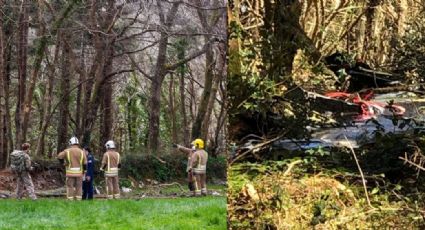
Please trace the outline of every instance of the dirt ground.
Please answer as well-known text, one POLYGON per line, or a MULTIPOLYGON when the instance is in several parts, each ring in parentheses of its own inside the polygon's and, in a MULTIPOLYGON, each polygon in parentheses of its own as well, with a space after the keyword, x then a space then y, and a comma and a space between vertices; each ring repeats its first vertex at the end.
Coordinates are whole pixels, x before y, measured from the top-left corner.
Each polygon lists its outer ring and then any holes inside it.
MULTIPOLYGON (((36 190, 49 190, 58 188, 64 186, 64 176, 59 172, 50 170, 48 171, 35 171, 30 173, 36 190)), ((0 171, 0 190, 9 191, 15 191, 16 186, 16 182, 14 178, 14 174, 8 168, 0 171)))

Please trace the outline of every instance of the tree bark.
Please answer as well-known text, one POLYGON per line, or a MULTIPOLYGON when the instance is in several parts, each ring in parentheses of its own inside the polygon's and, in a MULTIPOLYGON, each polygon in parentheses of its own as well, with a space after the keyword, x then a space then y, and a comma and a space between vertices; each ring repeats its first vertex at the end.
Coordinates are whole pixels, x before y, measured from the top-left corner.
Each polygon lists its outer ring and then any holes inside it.
POLYGON ((168 12, 166 17, 165 17, 161 3, 161 1, 156 1, 159 9, 160 21, 163 26, 164 27, 160 33, 160 41, 158 44, 158 53, 155 68, 155 73, 151 83, 149 103, 149 126, 148 130, 149 134, 149 149, 148 153, 156 155, 158 151, 159 147, 159 136, 161 99, 161 93, 163 81, 165 76, 167 72, 166 66, 167 58, 168 34, 167 32, 171 27, 178 10, 179 6, 181 2, 177 2, 173 4, 171 8, 168 12))
POLYGON ((83 117, 82 112, 82 108, 84 97, 83 93, 85 92, 86 86, 85 88, 86 83, 81 82, 85 82, 86 78, 85 71, 85 46, 84 42, 80 48, 81 50, 80 68, 84 69, 78 73, 79 75, 79 81, 80 83, 77 89, 77 98, 75 111, 75 119, 77 124, 76 127, 76 133, 77 137, 81 138, 83 129, 82 126, 82 119, 83 117))
POLYGON ((88 81, 86 85, 86 90, 84 102, 83 125, 83 138, 82 145, 90 145, 92 130, 96 121, 98 110, 103 98, 104 90, 103 84, 108 80, 106 72, 111 71, 106 69, 112 64, 113 55, 109 57, 108 53, 113 46, 116 40, 116 35, 111 31, 116 21, 115 18, 117 11, 114 0, 108 0, 106 4, 106 16, 99 22, 96 13, 100 7, 96 0, 92 0, 91 7, 89 13, 89 18, 90 30, 93 31, 93 41, 95 48, 95 58, 93 59, 93 63, 89 72, 88 76, 94 76, 93 81, 88 81), (101 31, 99 33, 99 25, 101 31))
POLYGON ((15 130, 16 146, 20 146, 23 141, 23 124, 24 104, 26 88, 27 70, 27 58, 28 36, 29 18, 28 14, 29 0, 23 0, 21 4, 20 9, 18 23, 18 29, 17 48, 18 52, 17 56, 18 74, 19 87, 18 88, 18 95, 16 107, 15 118, 15 130))
MULTIPOLYGON (((205 72, 204 87, 200 102, 194 123, 192 129, 192 138, 202 138, 207 146, 208 125, 202 122, 209 122, 208 112, 209 110, 209 103, 212 91, 212 84, 214 76, 213 72, 215 65, 213 47, 211 44, 208 44, 205 55, 205 72), (204 126, 204 129, 201 127, 204 126)), ((198 9, 197 12, 201 22, 203 29, 206 34, 204 38, 206 44, 211 38, 210 32, 218 19, 213 17, 211 21, 208 20, 207 14, 202 10, 198 9)), ((203 6, 200 0, 196 1, 198 7, 202 7, 203 6)))
POLYGON ((189 125, 187 121, 186 103, 185 88, 185 74, 184 67, 182 66, 179 72, 180 72, 180 84, 179 88, 180 94, 180 104, 181 102, 180 108, 182 120, 183 132, 183 142, 185 146, 188 146, 189 144, 190 133, 189 129, 189 125))
MULTIPOLYGON (((201 134, 202 139, 207 140, 209 139, 209 130, 210 124, 213 122, 210 122, 211 118, 212 111, 214 110, 215 106, 215 102, 217 98, 217 92, 225 73, 225 62, 226 50, 223 46, 223 44, 220 44, 220 48, 217 55, 217 70, 215 75, 214 73, 213 83, 210 96, 208 103, 207 111, 204 118, 202 126, 202 136, 201 134)), ((224 100, 223 98, 220 100, 224 100)), ((214 143, 215 145, 218 143, 214 143)), ((218 122, 220 121, 215 121, 218 122)))
MULTIPOLYGON (((103 145, 109 140, 113 139, 112 130, 114 121, 112 107, 112 99, 113 89, 112 84, 110 80, 105 80, 103 87, 103 99, 102 103, 103 109, 103 113, 101 114, 103 117, 103 122, 101 125, 101 145, 103 145)), ((105 65, 103 69, 104 70, 103 74, 106 78, 112 71, 114 50, 113 52, 113 46, 109 46, 109 51, 108 49, 105 65)))
MULTIPOLYGON (((6 121, 7 123, 6 114, 6 101, 4 88, 5 80, 5 46, 3 28, 3 20, 4 22, 3 14, 0 15, 0 169, 6 168, 8 155, 7 148, 7 130, 6 121)), ((4 8, 4 4, 3 0, 0 0, 0 9, 3 13, 4 8)))
POLYGON ((215 130, 215 135, 214 140, 215 146, 212 146, 212 154, 213 156, 217 156, 220 152, 219 151, 219 146, 226 146, 226 143, 221 143, 220 140, 220 136, 224 136, 223 141, 226 142, 227 133, 226 124, 225 126, 227 119, 227 90, 224 85, 225 84, 220 84, 220 90, 223 100, 222 98, 223 101, 221 105, 219 114, 217 117, 217 124, 215 130))
MULTIPOLYGON (((36 48, 36 52, 35 57, 32 68, 33 68, 31 75, 30 83, 25 95, 23 117, 21 114, 22 122, 22 132, 21 134, 22 140, 25 140, 30 120, 30 116, 32 109, 33 96, 37 80, 39 76, 41 69, 41 64, 44 57, 46 49, 48 45, 49 37, 47 31, 45 27, 41 26, 41 32, 40 34, 41 38, 36 48)), ((50 34, 55 35, 64 21, 65 21, 78 1, 74 0, 66 5, 61 11, 58 17, 53 23, 51 31, 49 31, 50 34)), ((40 5, 38 8, 40 14, 39 16, 39 20, 41 23, 43 15, 41 14, 43 7, 40 5)), ((70 56, 68 54, 67 58, 70 56)), ((69 63, 69 59, 67 62, 69 63)))
POLYGON ((192 127, 192 136, 194 139, 197 138, 205 138, 206 135, 202 133, 202 123, 204 120, 207 113, 208 108, 208 104, 211 93, 212 84, 213 78, 214 59, 213 54, 212 47, 208 47, 206 54, 206 59, 205 63, 206 67, 205 74, 205 80, 203 92, 200 101, 195 120, 192 127))
POLYGON ((178 138, 177 132, 176 115, 174 99, 175 97, 174 79, 174 75, 172 73, 170 77, 169 88, 169 93, 168 91, 169 97, 169 110, 171 122, 172 140, 173 143, 179 143, 178 138))
POLYGON ((363 59, 369 49, 370 51, 373 40, 373 21, 375 13, 375 8, 379 5, 381 0, 370 0, 368 3, 365 15, 366 17, 365 36, 364 35, 363 49, 361 55, 363 59))
MULTIPOLYGON (((8 140, 7 149, 6 153, 10 153, 11 151, 14 147, 14 142, 12 130, 12 118, 10 113, 11 109, 10 100, 10 90, 9 90, 11 82, 10 78, 12 58, 12 43, 10 42, 6 42, 8 43, 4 43, 5 49, 5 58, 6 62, 5 65, 4 82, 3 86, 5 95, 5 99, 6 125, 6 131, 5 135, 8 140)), ((9 39, 13 38, 13 27, 10 22, 7 25, 3 24, 5 30, 4 31, 4 38, 8 37, 9 39)))
MULTIPOLYGON (((68 94, 70 86, 70 76, 71 74, 69 69, 70 63, 69 55, 70 51, 68 46, 63 45, 62 49, 61 64, 61 68, 60 93, 60 98, 63 99, 59 106, 58 132, 57 141, 57 151, 61 151, 66 148, 68 144, 67 140, 69 139, 68 130, 68 121, 69 111, 70 95, 68 94)), ((69 34, 64 34, 64 40, 70 39, 69 34)))
POLYGON ((52 104, 53 96, 54 79, 55 73, 55 68, 57 65, 59 55, 59 51, 61 46, 60 42, 61 38, 60 33, 58 33, 56 40, 55 50, 53 58, 53 63, 49 63, 48 70, 48 78, 45 92, 44 97, 43 109, 43 113, 41 128, 39 136, 37 141, 36 154, 41 157, 45 151, 45 137, 47 129, 50 123, 50 116, 52 104))

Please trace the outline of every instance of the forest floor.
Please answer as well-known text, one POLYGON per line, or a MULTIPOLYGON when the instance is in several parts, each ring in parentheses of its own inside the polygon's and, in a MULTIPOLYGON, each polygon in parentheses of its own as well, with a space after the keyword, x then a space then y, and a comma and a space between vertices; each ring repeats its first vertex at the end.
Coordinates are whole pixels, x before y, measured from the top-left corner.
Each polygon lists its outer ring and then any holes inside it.
MULTIPOLYGON (((144 184, 142 181, 136 181, 132 178, 120 178, 120 186, 122 190, 122 194, 123 198, 134 199, 139 199, 148 197, 155 198, 163 198, 188 197, 191 195, 184 180, 180 181, 175 181, 164 183, 160 183, 154 180, 146 180, 144 184)), ((65 176, 61 172, 54 170, 37 171, 31 172, 32 179, 35 187, 36 194, 40 197, 65 197, 66 190, 64 186, 65 176)), ((15 196, 14 192, 16 188, 16 181, 14 180, 13 173, 8 169, 0 170, 0 198, 12 198, 15 196)), ((226 183, 216 179, 212 182, 220 182, 217 184, 208 184, 207 186, 209 195, 217 197, 222 197, 226 195, 226 183)), ((98 193, 99 194, 95 194, 95 198, 105 198, 104 189, 105 186, 103 177, 96 177, 94 185, 98 193)))
POLYGON ((423 183, 419 180, 410 179, 397 183, 393 183, 383 175, 365 175, 368 197, 366 197, 361 175, 342 169, 326 169, 317 164, 311 164, 299 159, 290 159, 292 160, 257 163, 238 163, 231 166, 228 170, 228 208, 230 228, 235 229, 370 229, 423 229, 425 221, 425 208, 423 183))

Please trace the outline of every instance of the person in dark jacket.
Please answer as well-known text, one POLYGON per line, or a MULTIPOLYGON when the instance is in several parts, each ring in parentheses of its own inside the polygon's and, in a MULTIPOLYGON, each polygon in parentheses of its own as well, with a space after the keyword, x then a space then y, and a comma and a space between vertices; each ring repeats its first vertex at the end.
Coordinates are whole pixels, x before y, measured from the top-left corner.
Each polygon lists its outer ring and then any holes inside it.
POLYGON ((94 169, 95 159, 89 147, 86 146, 83 148, 86 155, 87 161, 87 170, 85 176, 84 174, 83 189, 83 195, 82 199, 93 199, 94 190, 93 185, 94 173, 94 169))

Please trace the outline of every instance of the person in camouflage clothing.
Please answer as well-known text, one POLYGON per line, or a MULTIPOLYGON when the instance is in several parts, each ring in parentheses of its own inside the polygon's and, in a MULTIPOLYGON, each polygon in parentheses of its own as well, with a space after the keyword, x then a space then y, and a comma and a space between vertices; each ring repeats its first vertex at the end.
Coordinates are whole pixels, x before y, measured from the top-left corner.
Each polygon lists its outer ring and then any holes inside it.
POLYGON ((36 200, 37 198, 35 194, 33 182, 29 172, 33 169, 31 165, 31 160, 29 155, 28 155, 30 147, 30 143, 25 143, 23 144, 22 145, 22 151, 19 151, 19 154, 23 154, 21 158, 22 158, 24 167, 23 166, 20 170, 18 167, 15 171, 13 167, 12 168, 13 173, 14 171, 15 178, 17 182, 16 195, 17 199, 22 199, 24 192, 25 188, 28 192, 29 196, 32 200, 36 200))

